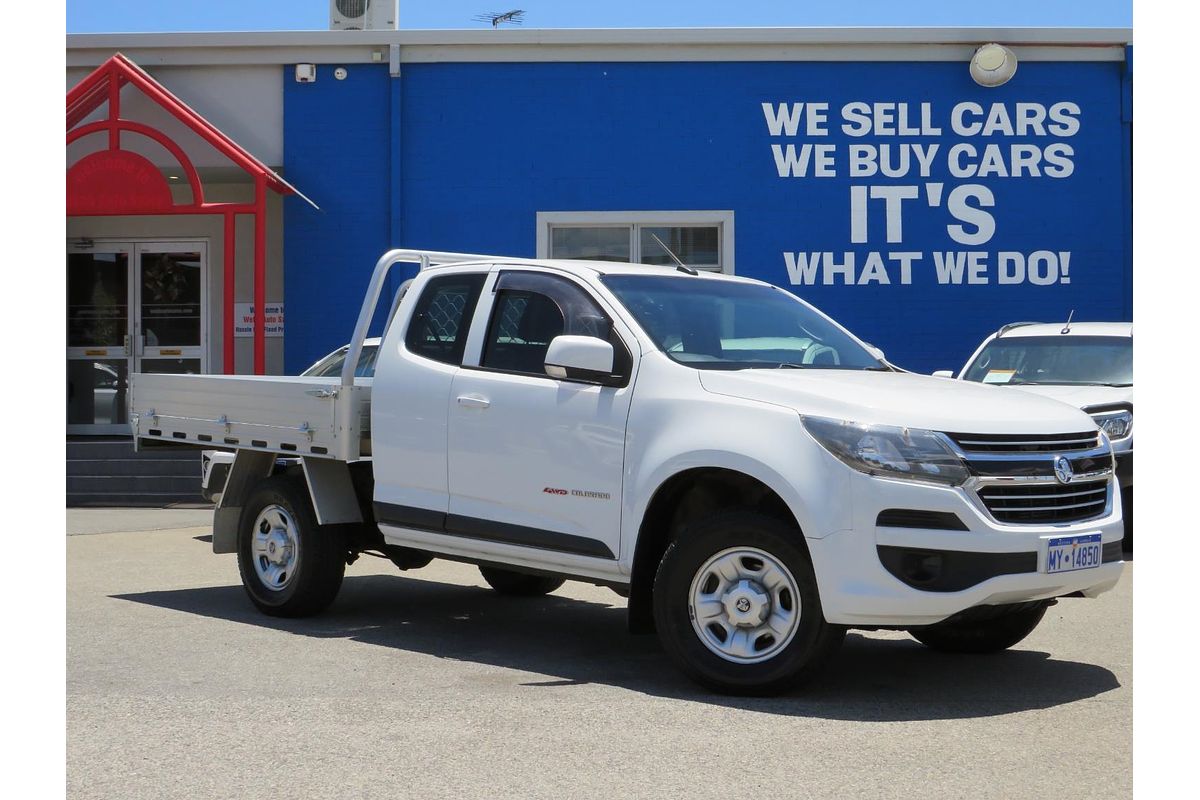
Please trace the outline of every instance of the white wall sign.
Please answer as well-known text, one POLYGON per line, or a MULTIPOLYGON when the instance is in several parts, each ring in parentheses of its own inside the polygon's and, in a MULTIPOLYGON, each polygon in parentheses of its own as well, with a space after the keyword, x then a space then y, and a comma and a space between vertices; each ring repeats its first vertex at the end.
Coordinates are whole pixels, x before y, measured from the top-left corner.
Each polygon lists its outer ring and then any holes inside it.
MULTIPOLYGON (((284 337, 284 304, 280 302, 266 302, 265 307, 266 326, 265 331, 265 337, 284 337)), ((235 303, 235 337, 252 337, 254 332, 253 303, 235 303)))
MULTIPOLYGON (((940 285, 1031 284, 1041 286, 1071 283, 1072 250, 1046 247, 1011 251, 992 244, 1001 216, 997 196, 1017 197, 1004 183, 1037 180, 1044 184, 1070 178, 1075 174, 1076 138, 1083 126, 1081 105, 1075 101, 979 103, 965 100, 953 104, 853 101, 840 104, 825 100, 817 102, 761 102, 777 177, 789 180, 843 179, 848 191, 849 248, 782 253, 791 285, 909 285, 922 278, 940 285), (910 241, 930 242, 943 229, 952 249, 922 251, 905 242, 906 225, 910 241), (862 252, 875 243, 888 246, 862 252)), ((1058 229, 1052 217, 1017 208, 1017 213, 1039 221, 1030 230, 1051 235, 1058 229)))

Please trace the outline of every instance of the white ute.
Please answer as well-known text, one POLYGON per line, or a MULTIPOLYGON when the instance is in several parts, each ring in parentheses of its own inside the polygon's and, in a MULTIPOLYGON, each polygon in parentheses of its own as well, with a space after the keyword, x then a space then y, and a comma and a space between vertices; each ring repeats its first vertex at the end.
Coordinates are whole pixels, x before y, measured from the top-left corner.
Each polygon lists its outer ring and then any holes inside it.
MULTIPOLYGON (((1126 550, 1132 548, 1133 460, 1133 324, 1126 322, 1072 322, 1069 317, 1065 324, 1053 323, 1019 322, 1007 324, 985 339, 958 374, 959 379, 1006 387, 1052 398, 1076 406, 1088 413, 1109 438, 1114 450, 1117 478, 1123 504, 1126 550)), ((950 370, 934 372, 934 377, 955 377, 950 370)))
POLYGON ((1024 639, 1059 596, 1098 594, 1113 587, 1123 570, 1121 506, 1110 443, 1086 413, 1050 399, 895 371, 876 350, 788 292, 758 281, 643 265, 539 260, 392 250, 376 265, 340 378, 136 374, 131 381, 135 439, 233 448, 237 454, 214 517, 213 551, 236 554, 249 599, 268 615, 316 614, 335 600, 347 564, 363 551, 381 553, 406 570, 440 557, 477 563, 490 586, 507 594, 544 595, 569 578, 605 585, 627 597, 631 629, 657 632, 669 657, 692 678, 716 691, 775 693, 814 675, 850 628, 903 629, 931 648, 989 653, 1024 639), (353 370, 391 267, 407 261, 422 268, 390 308, 373 381, 355 380, 353 370))

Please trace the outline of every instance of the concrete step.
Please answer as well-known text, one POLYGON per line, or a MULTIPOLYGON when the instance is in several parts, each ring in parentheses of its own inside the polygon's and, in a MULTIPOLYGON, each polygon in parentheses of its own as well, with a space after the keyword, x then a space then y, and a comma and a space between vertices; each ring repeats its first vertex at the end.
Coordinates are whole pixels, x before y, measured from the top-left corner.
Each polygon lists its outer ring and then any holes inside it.
POLYGON ((199 460, 199 449, 191 447, 173 447, 167 446, 143 448, 140 452, 136 452, 130 439, 76 439, 67 441, 66 455, 68 459, 83 460, 117 459, 184 460, 199 460))
POLYGON ((144 493, 183 494, 200 496, 200 479, 198 475, 182 477, 177 476, 145 475, 132 476, 124 475, 114 476, 67 476, 67 494, 90 493, 137 494, 144 493))
POLYGON ((137 493, 103 492, 67 492, 66 505, 70 507, 149 507, 160 508, 178 504, 193 505, 197 504, 211 506, 198 494, 164 493, 141 492, 137 493))
POLYGON ((199 449, 191 447, 148 447, 136 453, 130 437, 69 437, 66 443, 66 502, 68 506, 126 506, 159 507, 183 503, 205 503, 200 493, 201 466, 199 449))
POLYGON ((201 470, 200 455, 194 452, 189 459, 170 458, 166 459, 124 459, 66 459, 66 476, 141 476, 145 475, 200 478, 201 470))

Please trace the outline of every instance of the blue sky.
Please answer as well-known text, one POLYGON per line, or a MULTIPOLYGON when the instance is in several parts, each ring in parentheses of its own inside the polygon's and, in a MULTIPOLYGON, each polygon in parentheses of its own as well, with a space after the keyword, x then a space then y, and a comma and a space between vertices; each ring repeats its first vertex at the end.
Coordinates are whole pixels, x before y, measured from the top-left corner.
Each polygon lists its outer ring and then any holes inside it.
MULTIPOLYGON (((604 27, 802 26, 864 25, 869 26, 1026 26, 1127 27, 1132 25, 1131 0, 1008 0, 998 3, 981 3, 958 0, 828 0, 824 3, 801 0, 548 0, 401 0, 400 13, 402 28, 469 28, 485 26, 471 19, 479 13, 517 8, 526 10, 525 28, 604 27)), ((315 30, 328 28, 328 0, 68 0, 66 8, 67 32, 193 31, 222 30, 315 30)))

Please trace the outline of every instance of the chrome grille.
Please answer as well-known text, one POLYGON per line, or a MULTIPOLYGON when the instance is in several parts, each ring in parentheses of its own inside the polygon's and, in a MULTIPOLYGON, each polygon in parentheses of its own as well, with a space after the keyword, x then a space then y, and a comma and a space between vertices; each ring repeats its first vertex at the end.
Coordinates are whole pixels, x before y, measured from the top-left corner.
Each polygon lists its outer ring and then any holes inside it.
POLYGON ((1048 453, 1067 453, 1094 449, 1100 445, 1099 431, 1058 434, 984 434, 946 433, 965 453, 1003 453, 1007 454, 1048 453))
POLYGON ((1066 484, 1054 482, 1021 482, 983 485, 978 488, 979 497, 996 520, 1002 522, 1027 524, 1076 522, 1100 516, 1106 510, 1108 502, 1109 479, 1066 484))

